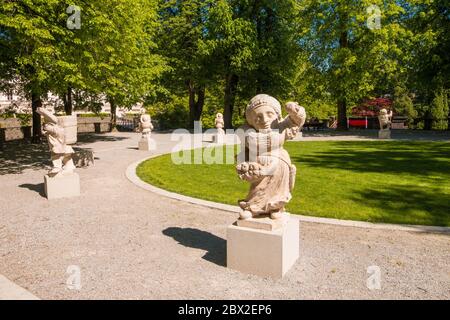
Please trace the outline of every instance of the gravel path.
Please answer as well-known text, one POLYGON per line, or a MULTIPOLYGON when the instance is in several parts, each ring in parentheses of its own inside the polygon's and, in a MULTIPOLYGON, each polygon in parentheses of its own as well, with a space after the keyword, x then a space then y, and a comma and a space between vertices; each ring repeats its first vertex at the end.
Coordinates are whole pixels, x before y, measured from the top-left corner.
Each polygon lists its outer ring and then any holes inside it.
MULTIPOLYGON (((43 176, 42 159, 48 157, 46 148, 34 148, 29 158, 26 151, 15 154, 0 154, 0 274, 42 299, 302 299, 358 299, 450 299, 450 237, 446 235, 398 231, 376 230, 302 222, 300 229, 300 259, 283 280, 264 279, 230 270, 225 267, 226 227, 237 219, 237 214, 189 204, 159 196, 137 187, 126 179, 125 170, 129 164, 151 154, 136 150, 139 135, 126 133, 91 136, 79 146, 95 150, 95 165, 78 171, 82 184, 81 197, 68 200, 47 201, 43 196, 43 176), (68 277, 67 268, 72 265, 80 266, 82 290, 68 290, 66 283, 68 277), (371 291, 366 286, 368 266, 379 266, 381 271, 381 289, 371 291), (15 167, 13 162, 20 162, 20 166, 15 167)), ((158 143, 158 152, 169 151, 173 145, 168 134, 153 134, 158 143)))

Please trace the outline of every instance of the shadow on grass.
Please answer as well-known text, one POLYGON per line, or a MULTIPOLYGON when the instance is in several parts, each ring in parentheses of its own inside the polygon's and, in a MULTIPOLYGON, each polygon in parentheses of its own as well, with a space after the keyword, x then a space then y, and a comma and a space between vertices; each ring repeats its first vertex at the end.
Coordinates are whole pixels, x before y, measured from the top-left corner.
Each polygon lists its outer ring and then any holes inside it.
POLYGON ((208 261, 224 267, 226 266, 226 242, 225 240, 210 233, 196 229, 190 228, 186 228, 170 227, 162 231, 164 235, 171 237, 179 243, 184 246, 207 251, 205 255, 202 258, 208 261))
POLYGON ((323 151, 319 150, 307 155, 299 155, 298 151, 293 153, 292 160, 303 165, 307 165, 311 167, 348 170, 358 172, 369 172, 402 174, 404 173, 416 175, 443 174, 450 174, 450 143, 420 143, 410 142, 348 141, 339 141, 331 143, 331 150, 323 151))
POLYGON ((439 190, 430 189, 426 190, 419 187, 396 185, 384 190, 365 190, 357 191, 353 197, 353 201, 363 201, 366 206, 382 210, 383 215, 371 218, 370 222, 404 223, 405 216, 407 216, 413 221, 418 221, 411 224, 422 224, 432 226, 450 226, 448 223, 450 212, 450 206, 449 195, 443 193, 439 190))

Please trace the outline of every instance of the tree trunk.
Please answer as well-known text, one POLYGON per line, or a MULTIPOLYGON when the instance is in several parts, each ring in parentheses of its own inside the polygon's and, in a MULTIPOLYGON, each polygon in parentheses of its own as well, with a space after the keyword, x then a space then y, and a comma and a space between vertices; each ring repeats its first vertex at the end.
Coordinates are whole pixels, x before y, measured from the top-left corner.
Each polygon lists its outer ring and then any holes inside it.
POLYGON ((346 130, 348 129, 347 122, 347 105, 346 100, 347 99, 343 98, 338 101, 338 121, 337 130, 346 130))
POLYGON ((187 83, 189 94, 189 127, 190 129, 194 128, 194 121, 200 121, 205 101, 205 87, 203 86, 196 88, 192 80, 188 80, 187 83))
POLYGON ((448 117, 448 121, 447 130, 450 130, 450 108, 449 110, 448 117))
POLYGON ((70 86, 68 86, 67 93, 65 96, 64 103, 64 107, 66 115, 72 115, 72 90, 70 86))
POLYGON ((424 121, 424 126, 423 130, 432 130, 433 124, 433 117, 430 111, 428 109, 425 114, 424 121))
POLYGON ((116 132, 117 130, 116 126, 117 124, 117 118, 116 111, 117 107, 113 99, 111 99, 109 100, 110 104, 111 120, 111 132, 116 132))
POLYGON ((195 111, 195 121, 200 121, 203 110, 204 105, 205 101, 205 89, 203 86, 199 88, 197 94, 197 99, 195 111))
MULTIPOLYGON (((347 121, 347 107, 346 94, 345 90, 341 87, 339 91, 338 106, 338 123, 337 130, 348 130, 347 121)), ((341 33, 339 41, 340 48, 348 48, 348 32, 345 26, 347 20, 347 16, 345 14, 342 18, 343 28, 342 26, 343 31, 341 33)), ((342 79, 342 86, 345 80, 346 79, 342 79)))
POLYGON ((41 143, 42 141, 41 117, 36 111, 38 108, 42 107, 42 101, 40 95, 35 92, 32 92, 31 96, 32 100, 32 116, 33 114, 32 123, 32 128, 33 134, 32 139, 32 143, 37 144, 41 143))
POLYGON ((230 74, 226 76, 226 83, 224 95, 224 124, 226 129, 233 129, 232 119, 235 100, 236 95, 236 91, 239 80, 238 76, 234 74, 230 74))
POLYGON ((188 80, 186 83, 188 87, 189 97, 189 123, 188 125, 190 130, 194 128, 195 115, 196 101, 196 95, 194 85, 192 80, 188 80))

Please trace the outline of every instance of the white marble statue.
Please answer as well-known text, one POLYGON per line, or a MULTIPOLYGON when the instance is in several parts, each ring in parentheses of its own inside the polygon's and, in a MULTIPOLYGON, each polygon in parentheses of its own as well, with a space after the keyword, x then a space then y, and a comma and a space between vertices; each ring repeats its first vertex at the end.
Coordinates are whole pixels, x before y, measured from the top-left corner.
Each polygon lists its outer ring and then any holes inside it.
POLYGON ((151 132, 153 129, 154 128, 152 124, 150 115, 146 114, 142 114, 140 118, 140 130, 142 134, 142 138, 147 138, 150 136, 151 132))
POLYGON ((64 128, 59 125, 57 117, 47 110, 43 108, 38 108, 36 112, 44 117, 45 122, 43 126, 43 132, 47 137, 51 153, 51 159, 54 167, 49 171, 48 175, 51 177, 73 173, 75 166, 72 159, 74 152, 71 146, 66 144, 66 138, 64 128))
POLYGON ((283 147, 284 141, 295 138, 304 124, 306 117, 305 109, 294 102, 287 103, 286 108, 288 116, 283 119, 280 104, 276 99, 268 95, 261 94, 252 99, 246 109, 246 124, 240 128, 244 130, 243 146, 241 153, 238 157, 237 172, 240 178, 251 183, 250 191, 246 199, 238 202, 241 208, 240 220, 244 220, 259 216, 268 216, 272 219, 280 219, 283 214, 285 205, 291 200, 291 193, 295 183, 296 167, 292 164, 288 153, 283 147))
POLYGON ((217 134, 222 135, 226 134, 225 133, 224 128, 224 121, 222 113, 217 113, 215 120, 215 125, 217 129, 217 134))
POLYGON ((391 129, 392 119, 393 114, 392 110, 388 113, 389 112, 385 109, 381 109, 378 117, 380 126, 380 130, 387 130, 391 129))

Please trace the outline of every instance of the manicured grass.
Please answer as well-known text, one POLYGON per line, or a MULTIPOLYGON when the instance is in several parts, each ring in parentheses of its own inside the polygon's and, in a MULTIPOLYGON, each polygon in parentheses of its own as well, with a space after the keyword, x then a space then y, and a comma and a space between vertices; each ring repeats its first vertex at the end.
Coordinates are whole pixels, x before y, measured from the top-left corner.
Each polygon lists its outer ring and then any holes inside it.
MULTIPOLYGON (((441 142, 375 141, 326 141, 322 142, 288 142, 285 146, 297 168, 297 179, 292 201, 287 205, 287 210, 292 213, 313 216, 376 222, 408 224, 450 226, 450 143, 441 142)), ((172 162, 171 155, 165 155, 160 157, 146 161, 138 167, 137 174, 142 180, 167 190, 198 198, 235 205, 238 199, 244 199, 248 191, 249 184, 238 179, 234 165, 214 164, 189 164, 177 165, 172 162)))

